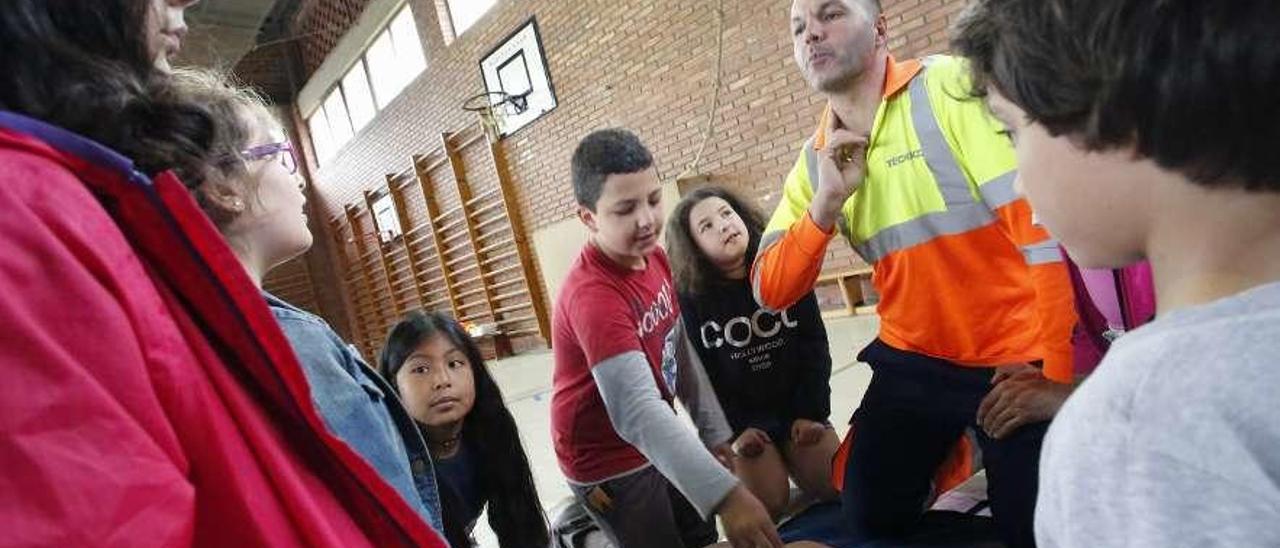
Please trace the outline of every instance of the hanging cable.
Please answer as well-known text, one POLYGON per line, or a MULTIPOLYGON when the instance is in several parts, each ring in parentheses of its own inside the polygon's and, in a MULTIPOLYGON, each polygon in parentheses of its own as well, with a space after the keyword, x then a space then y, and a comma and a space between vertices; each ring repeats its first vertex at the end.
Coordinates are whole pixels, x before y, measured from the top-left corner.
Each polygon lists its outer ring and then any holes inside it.
POLYGON ((723 0, 717 0, 716 5, 717 22, 716 57, 712 101, 708 110, 705 131, 694 158, 676 178, 679 179, 697 173, 707 145, 714 131, 716 114, 719 106, 722 80, 722 69, 724 49, 724 19, 723 0))

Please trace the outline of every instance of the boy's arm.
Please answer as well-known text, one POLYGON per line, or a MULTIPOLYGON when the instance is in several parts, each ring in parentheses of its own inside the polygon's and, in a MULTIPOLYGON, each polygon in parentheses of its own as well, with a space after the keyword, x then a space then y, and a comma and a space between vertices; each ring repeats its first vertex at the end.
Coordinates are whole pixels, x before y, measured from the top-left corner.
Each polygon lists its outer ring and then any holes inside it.
POLYGON ((739 482, 699 441, 698 437, 685 426, 662 398, 644 354, 637 350, 613 356, 593 365, 591 370, 614 428, 620 437, 637 448, 690 502, 705 519, 712 516, 719 505, 739 482))
POLYGON ((697 428, 703 444, 710 449, 731 441, 732 431, 699 355, 693 347, 682 320, 676 327, 676 356, 677 378, 676 394, 697 428))
POLYGON ((690 501, 703 517, 709 517, 738 483, 737 479, 716 460, 687 426, 683 424, 662 396, 637 334, 636 327, 628 306, 612 287, 599 283, 582 286, 573 295, 568 320, 585 355, 613 428, 622 439, 635 447, 690 501))

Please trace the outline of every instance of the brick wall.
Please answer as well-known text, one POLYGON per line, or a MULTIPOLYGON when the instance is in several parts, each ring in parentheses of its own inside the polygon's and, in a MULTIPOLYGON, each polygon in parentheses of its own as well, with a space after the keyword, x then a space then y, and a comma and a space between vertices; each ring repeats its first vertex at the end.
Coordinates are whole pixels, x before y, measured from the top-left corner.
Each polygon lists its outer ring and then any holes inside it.
MULTIPOLYGON (((568 180, 569 156, 579 137, 596 128, 619 125, 633 129, 653 148, 661 175, 672 178, 693 160, 703 135, 716 79, 717 24, 716 0, 502 0, 471 29, 446 46, 437 12, 438 0, 408 0, 416 16, 428 63, 427 70, 334 158, 314 171, 313 185, 327 217, 340 214, 343 204, 360 201, 363 191, 383 186, 384 174, 405 168, 410 155, 431 149, 442 131, 457 130, 472 122, 472 116, 457 108, 463 99, 483 89, 478 64, 482 56, 531 16, 537 17, 559 108, 503 141, 527 234, 572 215, 574 206, 568 180)), ((707 144, 697 172, 756 197, 767 213, 778 202, 780 185, 822 107, 819 97, 806 86, 793 62, 788 27, 789 0, 724 0, 723 59, 719 81, 721 93, 712 140, 707 144)), ((963 0, 884 0, 893 53, 901 58, 945 50, 947 26, 962 6, 963 0)), ((315 21, 354 21, 353 7, 365 4, 362 0, 311 0, 300 10, 298 35, 317 29, 315 21)), ((300 45, 306 72, 313 71, 336 38, 327 24, 322 33, 300 45)), ((828 270, 851 267, 858 261, 845 245, 834 245, 825 265, 828 270)))

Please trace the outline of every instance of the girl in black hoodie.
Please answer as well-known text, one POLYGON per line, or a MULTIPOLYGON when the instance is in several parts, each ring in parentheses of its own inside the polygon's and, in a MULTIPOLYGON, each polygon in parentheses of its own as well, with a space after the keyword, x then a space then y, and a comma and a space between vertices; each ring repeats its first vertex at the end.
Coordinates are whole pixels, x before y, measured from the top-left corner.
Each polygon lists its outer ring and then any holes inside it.
POLYGON ((774 313, 757 305, 747 276, 764 227, 763 217, 739 197, 720 187, 701 187, 680 201, 669 219, 667 247, 688 337, 699 355, 734 433, 734 471, 776 518, 789 506, 789 476, 809 496, 825 500, 837 496, 830 482, 831 460, 840 442, 829 423, 831 362, 825 328, 813 293, 788 309, 774 313))

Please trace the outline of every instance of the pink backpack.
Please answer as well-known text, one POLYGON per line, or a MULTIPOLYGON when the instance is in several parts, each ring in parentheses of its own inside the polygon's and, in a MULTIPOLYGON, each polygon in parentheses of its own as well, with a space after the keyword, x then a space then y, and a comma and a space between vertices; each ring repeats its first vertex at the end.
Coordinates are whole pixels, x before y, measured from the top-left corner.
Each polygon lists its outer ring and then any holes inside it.
POLYGON ((1112 341, 1125 333, 1150 321, 1155 314, 1155 295, 1150 265, 1144 262, 1120 269, 1081 269, 1068 259, 1068 264, 1073 283, 1079 319, 1073 338, 1075 372, 1077 376, 1087 375, 1095 368, 1112 341))

